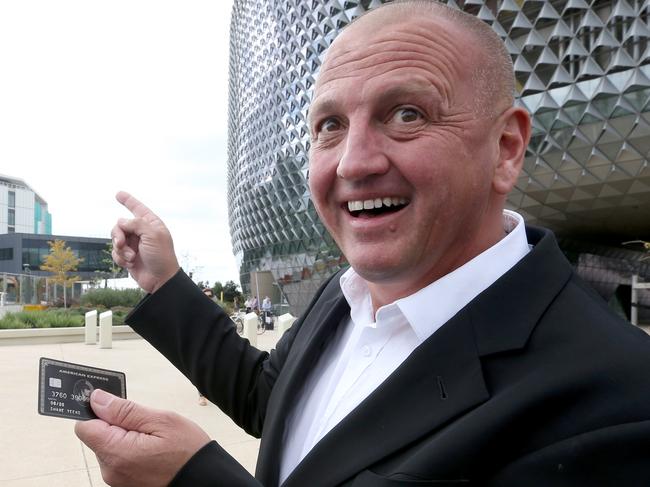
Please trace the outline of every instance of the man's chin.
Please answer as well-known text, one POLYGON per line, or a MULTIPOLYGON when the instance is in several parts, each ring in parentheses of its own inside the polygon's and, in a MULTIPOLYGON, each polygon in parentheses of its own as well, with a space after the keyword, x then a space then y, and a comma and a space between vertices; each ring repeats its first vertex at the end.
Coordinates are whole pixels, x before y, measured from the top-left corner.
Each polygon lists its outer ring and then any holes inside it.
POLYGON ((400 263, 393 260, 392 261, 384 258, 371 259, 366 256, 356 259, 348 259, 351 266, 359 276, 369 283, 377 286, 393 284, 404 280, 405 274, 407 274, 400 263))

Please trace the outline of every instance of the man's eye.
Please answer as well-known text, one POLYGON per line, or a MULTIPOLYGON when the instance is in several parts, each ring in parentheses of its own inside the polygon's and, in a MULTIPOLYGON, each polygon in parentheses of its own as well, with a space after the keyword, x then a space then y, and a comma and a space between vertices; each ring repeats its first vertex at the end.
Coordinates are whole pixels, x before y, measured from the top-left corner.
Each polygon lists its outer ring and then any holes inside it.
POLYGON ((340 123, 337 119, 333 118, 329 118, 325 120, 320 124, 320 130, 318 131, 325 132, 330 132, 338 130, 340 127, 340 123))
POLYGON ((396 110, 393 116, 393 120, 403 123, 409 123, 417 121, 423 117, 420 112, 412 108, 401 108, 396 110))

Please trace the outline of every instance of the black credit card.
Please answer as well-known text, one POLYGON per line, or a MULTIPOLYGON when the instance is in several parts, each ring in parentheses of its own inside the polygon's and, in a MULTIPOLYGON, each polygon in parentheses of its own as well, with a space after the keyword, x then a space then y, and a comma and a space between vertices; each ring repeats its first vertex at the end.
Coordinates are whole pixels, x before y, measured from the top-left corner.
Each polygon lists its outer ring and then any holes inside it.
POLYGON ((90 406, 90 395, 94 389, 101 389, 119 397, 126 398, 126 382, 125 373, 93 367, 47 358, 41 356, 39 370, 38 407, 38 412, 43 415, 67 418, 79 420, 87 420, 97 418, 90 406))

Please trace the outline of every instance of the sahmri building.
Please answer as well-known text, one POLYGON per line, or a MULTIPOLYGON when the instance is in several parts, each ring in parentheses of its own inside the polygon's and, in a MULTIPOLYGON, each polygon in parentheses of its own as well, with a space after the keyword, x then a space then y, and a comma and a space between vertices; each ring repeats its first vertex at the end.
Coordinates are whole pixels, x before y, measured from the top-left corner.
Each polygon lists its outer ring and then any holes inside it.
MULTIPOLYGON (((512 57, 516 73, 518 103, 532 113, 533 134, 522 175, 507 204, 524 216, 528 223, 553 228, 567 257, 612 305, 628 311, 630 275, 637 274, 650 281, 650 262, 641 244, 627 241, 650 240, 650 28, 650 0, 479 0, 449 1, 449 5, 480 17, 503 38, 512 57)), ((381 5, 379 0, 235 0, 232 15, 230 49, 229 153, 228 164, 230 230, 245 292, 251 292, 251 272, 266 271, 289 303, 293 314, 299 314, 322 281, 347 263, 321 223, 310 200, 307 181, 309 138, 305 116, 324 52, 342 28, 365 11, 381 5)), ((650 305, 649 296, 643 296, 644 305, 650 305)))

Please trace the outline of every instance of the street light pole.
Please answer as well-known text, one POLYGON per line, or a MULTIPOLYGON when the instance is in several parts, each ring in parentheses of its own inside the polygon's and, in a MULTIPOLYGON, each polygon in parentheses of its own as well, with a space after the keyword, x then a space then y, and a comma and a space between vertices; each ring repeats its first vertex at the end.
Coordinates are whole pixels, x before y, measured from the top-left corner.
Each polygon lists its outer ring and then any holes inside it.
MULTIPOLYGON (((35 304, 35 300, 37 295, 37 289, 35 276, 31 272, 30 263, 24 263, 23 268, 27 278, 28 282, 32 282, 31 283, 32 290, 29 297, 29 304, 35 304)), ((25 299, 25 304, 28 304, 27 299, 25 299)), ((29 289, 29 285, 25 289, 29 289)))
POLYGON ((28 294, 27 290, 29 285, 29 275, 30 267, 28 263, 24 263, 23 265, 23 269, 24 273, 27 277, 27 283, 25 283, 25 278, 21 276, 21 290, 22 300, 24 304, 28 304, 28 294))

